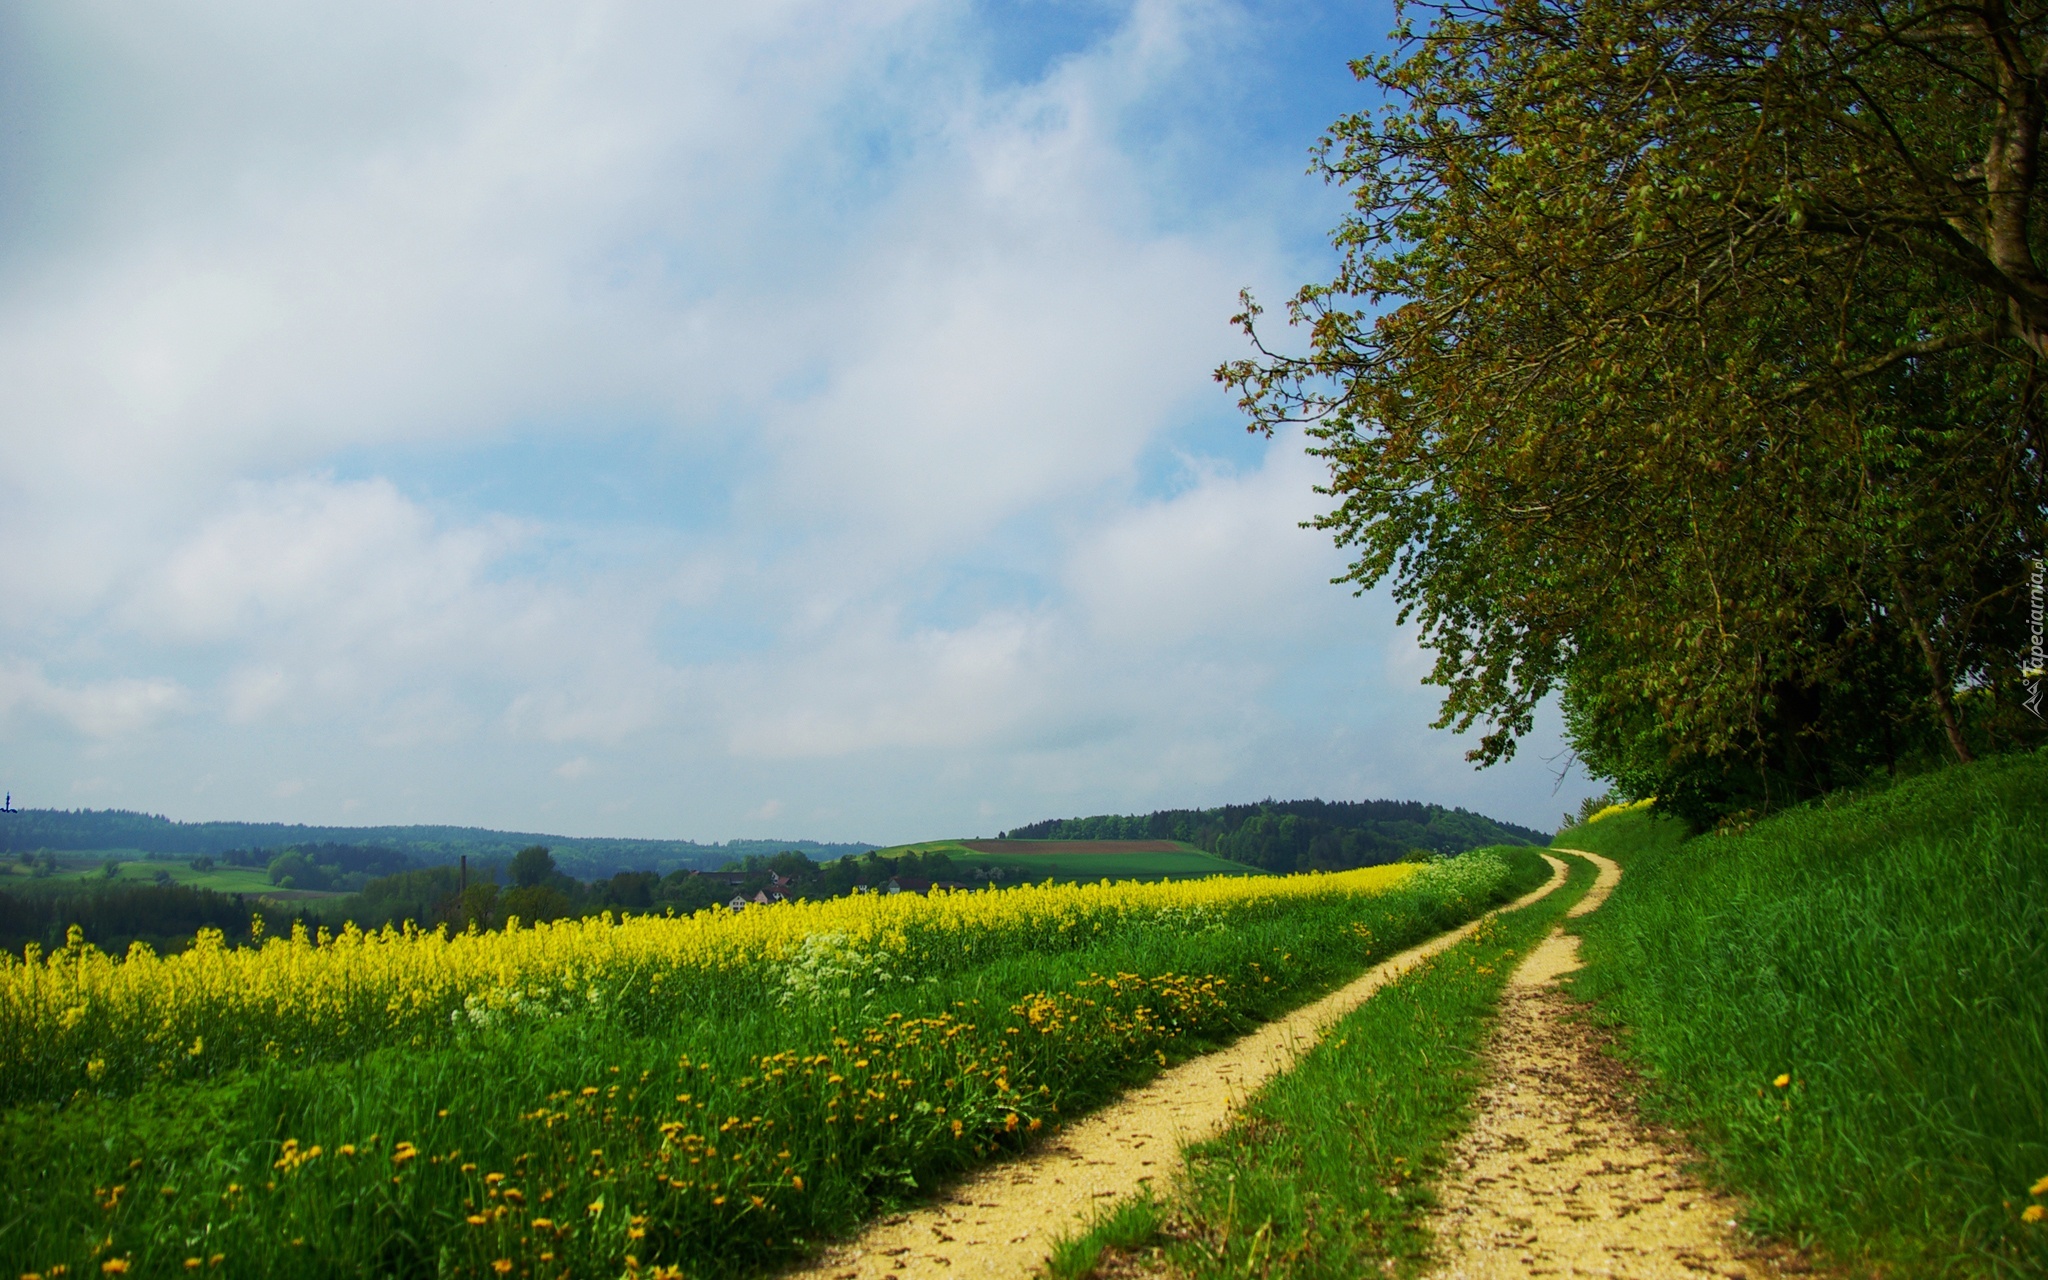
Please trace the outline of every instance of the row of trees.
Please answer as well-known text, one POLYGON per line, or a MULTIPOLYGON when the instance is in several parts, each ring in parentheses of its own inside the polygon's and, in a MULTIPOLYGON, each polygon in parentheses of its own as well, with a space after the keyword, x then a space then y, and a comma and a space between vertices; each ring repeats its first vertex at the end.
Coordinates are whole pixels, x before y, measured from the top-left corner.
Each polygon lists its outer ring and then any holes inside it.
MULTIPOLYGON (((106 950, 121 952, 137 941, 165 954, 188 946, 199 929, 218 929, 231 938, 246 938, 258 903, 242 895, 174 884, 69 882, 53 892, 0 892, 0 949, 19 956, 29 943, 51 952, 64 944, 71 926, 80 927, 85 940, 106 950)), ((263 907, 267 927, 276 931, 289 930, 294 920, 319 921, 310 910, 263 907)))
MULTIPOLYGON (((1439 725, 1481 730, 1474 761, 1508 759, 1543 699, 1561 690, 1572 744, 1590 772, 1700 823, 1736 809, 1769 808, 1891 770, 2041 742, 2029 580, 2044 551, 2042 360, 2048 353, 2047 215, 2037 199, 2048 98, 2048 9, 2039 3, 1954 6, 1915 0, 1484 0, 1405 7, 1398 53, 1353 65, 1387 105, 1337 121, 1317 158, 1356 198, 1335 236, 1340 269, 1292 299, 1289 319, 1308 328, 1306 354, 1259 353, 1220 369, 1260 431, 1306 421, 1337 503, 1318 523, 1356 554, 1347 579, 1361 591, 1386 581, 1437 657, 1430 680, 1446 690, 1439 725)), ((1239 322, 1259 344, 1258 308, 1248 301, 1239 322)))
POLYGON ((347 920, 366 930, 411 921, 423 926, 498 928, 513 916, 528 924, 604 913, 689 913, 771 891, 792 899, 841 896, 908 877, 914 884, 952 879, 955 866, 944 853, 849 857, 818 864, 800 850, 748 856, 715 873, 627 871, 585 882, 563 872, 546 846, 529 846, 504 863, 404 868, 366 879, 361 868, 379 862, 375 852, 352 846, 314 846, 271 855, 267 864, 245 857, 240 865, 266 865, 279 888, 321 888, 323 879, 356 881, 356 891, 340 898, 295 901, 283 908, 249 896, 178 885, 69 881, 45 891, 0 892, 0 948, 18 954, 28 942, 50 950, 62 945, 71 924, 82 926, 87 942, 118 951, 139 940, 165 952, 187 945, 200 928, 219 928, 234 941, 248 936, 252 913, 262 910, 270 933, 285 931, 296 920, 336 927, 347 920))
POLYGON ((818 864, 802 851, 787 850, 768 856, 751 854, 715 872, 619 872, 606 879, 584 883, 559 870, 547 848, 536 845, 520 852, 507 867, 507 883, 502 889, 493 879, 471 884, 463 895, 454 894, 445 867, 374 882, 361 895, 363 913, 380 920, 408 918, 463 926, 473 919, 483 927, 495 926, 514 916, 529 922, 595 914, 604 911, 689 913, 761 894, 775 894, 791 900, 838 897, 865 890, 879 890, 893 879, 922 884, 952 879, 955 867, 946 854, 910 852, 891 858, 871 850, 859 858, 847 857, 818 864))

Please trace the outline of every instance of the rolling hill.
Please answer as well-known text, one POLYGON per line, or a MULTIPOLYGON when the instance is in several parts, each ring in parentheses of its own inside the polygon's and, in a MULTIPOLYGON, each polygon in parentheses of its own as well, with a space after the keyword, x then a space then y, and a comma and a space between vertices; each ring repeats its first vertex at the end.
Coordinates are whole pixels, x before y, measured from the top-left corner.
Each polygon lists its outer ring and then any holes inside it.
POLYGON ((1548 843, 1549 834, 1456 808, 1411 801, 1332 802, 1319 800, 1268 801, 1200 810, 1163 810, 1144 815, 1116 815, 1046 820, 1003 833, 1009 841, 1166 840, 1270 872, 1330 870, 1395 861, 1416 850, 1447 855, 1486 845, 1538 845, 1548 843))
POLYGON ((346 827, 226 821, 185 823, 135 811, 27 809, 0 817, 0 856, 32 851, 117 853, 126 858, 160 854, 217 856, 238 849, 280 850, 294 846, 333 844, 392 850, 426 866, 451 864, 466 855, 474 862, 507 860, 523 846, 547 845, 563 869, 586 880, 625 870, 717 869, 728 861, 794 849, 821 860, 862 853, 875 846, 861 843, 822 843, 813 841, 739 840, 708 844, 685 840, 574 837, 445 825, 346 827))

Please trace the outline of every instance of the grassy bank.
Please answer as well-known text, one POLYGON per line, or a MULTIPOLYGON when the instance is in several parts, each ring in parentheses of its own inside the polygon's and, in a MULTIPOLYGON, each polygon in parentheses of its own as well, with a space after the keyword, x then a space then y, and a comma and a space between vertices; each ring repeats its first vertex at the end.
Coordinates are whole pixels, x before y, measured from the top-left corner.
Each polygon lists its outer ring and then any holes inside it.
POLYGON ((744 982, 720 986, 721 1000, 684 999, 668 1019, 557 1011, 531 1019, 484 1008, 426 1047, 373 1047, 341 1062, 272 1058, 214 1076, 21 1106, 0 1115, 0 1145, 20 1175, 0 1188, 0 1254, 44 1275, 93 1273, 112 1260, 139 1274, 182 1273, 190 1258, 212 1275, 744 1275, 766 1270, 882 1208, 1094 1104, 1113 1091, 1350 978, 1374 960, 1519 891, 1533 878, 1527 853, 1511 861, 1471 859, 1378 893, 1311 894, 1228 919, 1142 918, 1076 945, 1069 939, 870 988, 839 983, 842 955, 786 955, 740 1000, 744 982))
POLYGON ((1721 1179, 1749 1198, 1754 1229, 1905 1274, 2038 1275, 2048 1272, 2048 1221, 2025 1222, 2027 1206, 2048 1203, 2029 1189, 2048 1172, 2048 757, 2005 757, 1904 782, 1889 790, 1777 815, 1738 836, 1683 837, 1678 825, 1625 813, 1563 833, 1557 843, 1617 856, 1627 873, 1605 908, 1581 922, 1587 964, 1576 989, 1627 1030, 1623 1041, 1653 1083, 1650 1107, 1695 1134, 1721 1179))
POLYGON ((1490 920, 1467 939, 1393 983, 1335 1025, 1291 1070, 1266 1085, 1225 1135, 1187 1150, 1188 1170, 1172 1201, 1142 1200, 1118 1205, 1090 1233, 1061 1247, 1050 1268, 1056 1277, 1084 1276, 1100 1268, 1105 1250, 1160 1253, 1181 1272, 1196 1276, 1334 1277, 1378 1273, 1386 1260, 1405 1273, 1417 1270, 1429 1241, 1421 1223, 1434 1202, 1427 1187, 1479 1084, 1478 1053, 1503 986, 1515 966, 1592 884, 1594 869, 1583 859, 1573 859, 1567 884, 1534 905, 1490 920))

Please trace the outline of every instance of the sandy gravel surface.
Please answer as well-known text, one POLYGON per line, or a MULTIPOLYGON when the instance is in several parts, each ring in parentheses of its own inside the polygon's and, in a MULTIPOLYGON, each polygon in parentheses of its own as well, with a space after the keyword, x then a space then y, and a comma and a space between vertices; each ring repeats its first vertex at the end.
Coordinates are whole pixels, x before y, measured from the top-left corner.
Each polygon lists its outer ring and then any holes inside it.
MULTIPOLYGON (((1475 1125, 1453 1151, 1432 1227, 1438 1236, 1442 1280, 1557 1275, 1659 1278, 1746 1277, 1777 1273, 1778 1267, 1733 1232, 1737 1202, 1703 1186, 1684 1169, 1688 1154, 1666 1135, 1653 1133, 1636 1120, 1626 1069, 1602 1050, 1605 1035, 1580 1019, 1556 979, 1579 966, 1576 938, 1555 932, 1520 966, 1510 981, 1487 1050, 1492 1078, 1475 1103, 1475 1125)), ((1595 910, 1621 876, 1618 866, 1588 853, 1602 871, 1596 886, 1571 914, 1595 910)), ((1786 1271, 1805 1269, 1784 1259, 1786 1271)))
MULTIPOLYGON (((936 1203, 880 1222, 851 1243, 834 1247, 811 1266, 791 1274, 809 1280, 863 1280, 870 1277, 1025 1277, 1037 1270, 1057 1240, 1083 1227, 1103 1205, 1134 1194, 1150 1182, 1166 1182, 1178 1170, 1181 1146, 1221 1133, 1237 1105, 1314 1043, 1322 1029, 1354 1008, 1390 980, 1469 935, 1477 921, 1403 952, 1325 998, 1250 1033, 1223 1050, 1182 1064, 1073 1124, 1028 1154, 988 1168, 956 1184, 936 1203)), ((1565 865, 1546 855, 1554 873, 1545 886, 1504 909, 1519 907, 1545 895, 1563 882, 1565 865)))

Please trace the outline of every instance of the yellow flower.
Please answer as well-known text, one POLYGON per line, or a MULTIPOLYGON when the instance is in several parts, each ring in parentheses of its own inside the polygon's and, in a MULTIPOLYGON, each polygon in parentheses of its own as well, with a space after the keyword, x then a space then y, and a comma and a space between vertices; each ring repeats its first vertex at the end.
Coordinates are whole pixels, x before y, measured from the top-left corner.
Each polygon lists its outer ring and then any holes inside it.
POLYGON ((2044 1217, 2048 1217, 2048 1209, 2038 1204, 2027 1206, 2021 1215, 2023 1222, 2034 1223, 2041 1221, 2044 1217))
POLYGON ((508 1259, 501 1258, 493 1261, 492 1266, 493 1270, 499 1274, 508 1274, 513 1268, 513 1263, 508 1259))
POLYGON ((131 1267, 127 1260, 119 1258, 105 1260, 101 1265, 102 1274, 125 1274, 131 1267))
POLYGON ((2029 1191, 2030 1195, 2040 1196, 2048 1193, 2048 1176, 2043 1176, 2030 1187, 2029 1191))
POLYGON ((1773 1083, 1776 1087, 1781 1088, 1787 1087, 1792 1081, 1792 1076, 1788 1073, 1784 1073, 1776 1077, 1773 1083))

